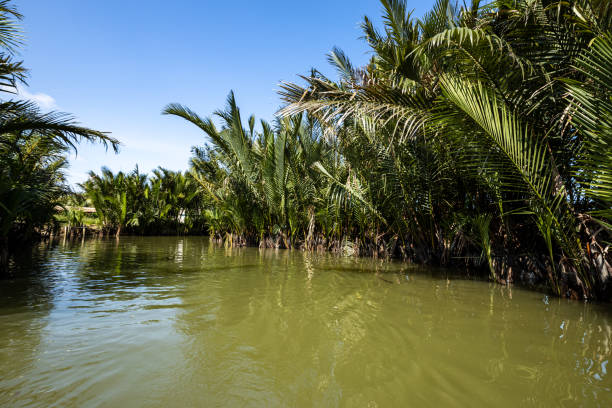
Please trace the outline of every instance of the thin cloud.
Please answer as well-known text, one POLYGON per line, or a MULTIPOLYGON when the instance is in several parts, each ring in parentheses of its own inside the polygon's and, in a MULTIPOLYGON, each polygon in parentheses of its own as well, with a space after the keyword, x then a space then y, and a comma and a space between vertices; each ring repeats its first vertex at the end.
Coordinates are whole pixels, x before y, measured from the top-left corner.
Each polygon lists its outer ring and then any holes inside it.
POLYGON ((21 87, 18 87, 18 95, 23 99, 33 101, 37 103, 41 108, 46 109, 53 109, 57 107, 55 99, 51 96, 47 94, 41 93, 31 93, 27 90, 21 87))

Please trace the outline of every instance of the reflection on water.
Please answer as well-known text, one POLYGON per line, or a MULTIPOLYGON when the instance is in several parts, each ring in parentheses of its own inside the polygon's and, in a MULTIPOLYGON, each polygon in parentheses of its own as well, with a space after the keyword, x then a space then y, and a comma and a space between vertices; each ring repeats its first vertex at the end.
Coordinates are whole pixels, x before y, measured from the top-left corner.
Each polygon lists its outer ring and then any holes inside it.
POLYGON ((247 249, 233 250, 209 246, 206 239, 173 237, 69 242, 43 248, 24 258, 14 280, 0 281, 0 406, 22 407, 215 406, 346 406, 381 407, 407 405, 418 406, 611 406, 612 377, 608 374, 612 333, 609 305, 593 305, 548 298, 538 293, 450 277, 436 271, 366 259, 346 259, 300 252, 247 249))

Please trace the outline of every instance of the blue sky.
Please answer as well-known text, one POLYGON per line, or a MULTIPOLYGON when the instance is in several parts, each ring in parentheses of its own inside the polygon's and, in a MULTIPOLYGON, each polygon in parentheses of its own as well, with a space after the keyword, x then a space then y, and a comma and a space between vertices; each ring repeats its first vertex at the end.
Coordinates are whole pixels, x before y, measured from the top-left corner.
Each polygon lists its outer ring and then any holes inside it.
MULTIPOLYGON (((146 173, 159 165, 174 170, 187 169, 191 146, 205 144, 205 138, 200 130, 180 119, 161 115, 162 107, 171 102, 183 103, 205 117, 223 106, 229 90, 234 90, 243 115, 253 114, 270 121, 280 104, 277 92, 280 81, 298 81, 297 74, 307 74, 312 66, 332 75, 325 56, 335 46, 342 48, 357 66, 364 64, 369 57, 358 26, 365 14, 380 22, 381 6, 377 0, 243 1, 175 0, 171 1, 143 0, 16 0, 15 4, 25 16, 24 25, 27 43, 22 56, 30 71, 29 86, 21 91, 24 96, 38 100, 42 107, 72 113, 84 125, 111 133, 123 143, 118 156, 98 145, 82 145, 77 156, 72 156, 68 176, 72 183, 83 182, 89 170, 97 171, 105 164, 114 171, 133 169, 136 163, 146 173)), ((414 2, 415 15, 422 15, 432 1, 414 2)))

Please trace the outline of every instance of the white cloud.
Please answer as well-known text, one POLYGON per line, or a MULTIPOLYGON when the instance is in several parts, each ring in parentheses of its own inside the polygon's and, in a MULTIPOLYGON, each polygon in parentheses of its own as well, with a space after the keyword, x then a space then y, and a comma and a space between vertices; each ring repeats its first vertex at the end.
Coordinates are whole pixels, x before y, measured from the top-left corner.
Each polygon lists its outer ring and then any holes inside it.
POLYGON ((31 93, 27 90, 21 87, 18 87, 18 95, 23 99, 33 101, 37 103, 41 108, 46 109, 53 109, 57 107, 55 99, 51 96, 47 94, 41 93, 31 93))

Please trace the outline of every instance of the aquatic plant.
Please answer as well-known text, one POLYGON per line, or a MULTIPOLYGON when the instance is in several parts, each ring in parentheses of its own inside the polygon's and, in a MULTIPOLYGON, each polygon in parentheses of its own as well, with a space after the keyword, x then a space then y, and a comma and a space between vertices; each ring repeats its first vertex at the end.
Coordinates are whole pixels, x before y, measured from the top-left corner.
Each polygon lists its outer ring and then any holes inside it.
POLYGON ((461 7, 451 0, 440 0, 420 19, 413 18, 404 0, 382 0, 384 29, 380 30, 366 16, 362 28, 373 55, 366 67, 356 68, 342 51, 335 48, 328 57, 340 76, 336 82, 315 70, 300 83, 282 83, 280 94, 286 104, 274 126, 262 121, 257 131, 252 117, 245 128, 232 92, 227 109, 214 113, 223 123, 219 130, 211 118, 202 118, 184 106, 171 104, 163 112, 184 118, 202 129, 208 137, 208 146, 194 150, 191 174, 214 204, 207 212, 215 239, 264 246, 338 249, 351 242, 352 253, 379 256, 399 256, 419 262, 446 265, 473 265, 484 270, 501 283, 540 277, 557 295, 590 298, 611 296, 609 251, 611 203, 611 114, 612 44, 610 38, 612 7, 608 1, 497 1, 483 5, 478 0, 461 7))
POLYGON ((114 233, 117 237, 123 232, 138 234, 171 234, 198 233, 203 230, 203 220, 201 196, 194 181, 189 175, 160 168, 154 170, 151 176, 141 173, 137 167, 130 173, 119 172, 115 174, 107 168, 103 168, 100 174, 91 171, 88 179, 80 185, 85 199, 80 204, 84 206, 90 205, 95 208, 98 225, 102 234, 114 233))

